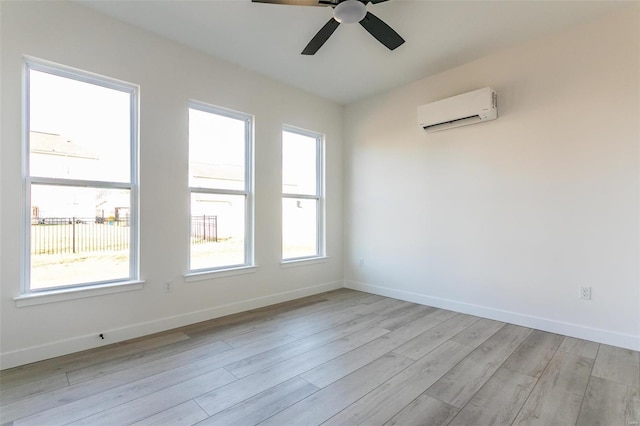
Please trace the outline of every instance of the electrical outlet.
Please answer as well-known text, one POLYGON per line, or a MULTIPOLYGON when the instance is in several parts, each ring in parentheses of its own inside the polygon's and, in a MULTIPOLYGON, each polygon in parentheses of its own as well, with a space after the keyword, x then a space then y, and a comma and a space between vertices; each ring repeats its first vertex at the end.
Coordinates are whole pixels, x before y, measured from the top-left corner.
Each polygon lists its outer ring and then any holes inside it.
POLYGON ((358 263, 359 267, 363 267, 364 265, 364 261, 365 261, 363 257, 360 257, 358 263))
POLYGON ((164 284, 164 291, 165 293, 169 293, 173 291, 172 281, 166 281, 164 284))
POLYGON ((580 298, 583 299, 590 300, 591 298, 591 287, 587 286, 584 286, 580 287, 580 298))

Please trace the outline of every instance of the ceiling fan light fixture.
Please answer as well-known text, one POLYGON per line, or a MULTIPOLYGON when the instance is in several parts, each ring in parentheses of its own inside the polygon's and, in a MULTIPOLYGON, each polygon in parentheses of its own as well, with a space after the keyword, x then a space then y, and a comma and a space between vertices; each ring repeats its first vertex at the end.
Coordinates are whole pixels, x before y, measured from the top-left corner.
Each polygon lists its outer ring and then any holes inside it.
POLYGON ((367 12, 365 4, 357 0, 345 0, 338 4, 334 9, 334 18, 337 22, 342 23, 356 23, 361 21, 365 17, 367 12))

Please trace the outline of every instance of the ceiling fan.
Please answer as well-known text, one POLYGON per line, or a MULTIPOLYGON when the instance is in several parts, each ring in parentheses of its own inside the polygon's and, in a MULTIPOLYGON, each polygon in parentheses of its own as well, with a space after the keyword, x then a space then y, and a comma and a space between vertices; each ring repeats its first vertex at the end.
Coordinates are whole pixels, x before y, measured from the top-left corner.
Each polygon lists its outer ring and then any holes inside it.
POLYGON ((253 0, 251 2, 286 5, 312 6, 333 7, 333 16, 320 30, 307 45, 302 52, 303 55, 314 55, 333 33, 341 23, 345 23, 349 24, 358 22, 363 27, 375 38, 389 49, 393 50, 399 46, 405 41, 400 35, 384 22, 366 9, 366 5, 369 3, 377 4, 389 0, 253 0))

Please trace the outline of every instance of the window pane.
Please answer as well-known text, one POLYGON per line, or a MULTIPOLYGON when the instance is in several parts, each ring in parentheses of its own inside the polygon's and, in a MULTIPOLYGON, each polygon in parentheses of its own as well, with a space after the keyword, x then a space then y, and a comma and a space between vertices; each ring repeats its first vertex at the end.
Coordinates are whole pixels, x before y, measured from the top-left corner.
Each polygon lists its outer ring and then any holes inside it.
POLYGON ((316 138, 287 131, 283 131, 282 163, 283 193, 307 195, 316 195, 317 191, 317 163, 316 159, 317 151, 317 142, 316 138))
POLYGON ((283 198, 282 210, 283 248, 283 258, 287 259, 314 256, 318 255, 317 242, 317 200, 289 198, 283 198))
POLYGON ((189 112, 189 187, 234 190, 245 190, 245 139, 246 124, 244 120, 224 116, 191 108, 189 112))
POLYGON ((38 71, 30 70, 29 131, 30 165, 30 175, 41 177, 118 182, 129 182, 131 178, 130 161, 131 121, 131 94, 129 93, 38 71))
POLYGON ((32 290, 102 281, 126 279, 130 276, 130 190, 40 185, 33 184, 31 188, 31 224, 30 228, 31 250, 31 281, 30 286, 32 290))
POLYGON ((226 266, 241 265, 245 263, 245 207, 246 197, 242 195, 232 195, 197 193, 191 193, 191 235, 190 258, 190 270, 196 270, 226 266))

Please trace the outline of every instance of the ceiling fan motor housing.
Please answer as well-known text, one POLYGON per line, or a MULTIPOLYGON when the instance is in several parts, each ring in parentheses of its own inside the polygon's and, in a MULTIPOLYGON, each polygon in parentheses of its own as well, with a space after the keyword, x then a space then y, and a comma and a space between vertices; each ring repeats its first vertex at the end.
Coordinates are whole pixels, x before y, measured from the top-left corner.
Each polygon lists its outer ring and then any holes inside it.
POLYGON ((338 4, 334 9, 334 18, 337 22, 342 23, 356 23, 361 21, 365 17, 367 12, 365 4, 357 0, 345 0, 338 4))
POLYGON ((324 44, 339 26, 343 23, 358 23, 378 41, 390 50, 394 50, 404 43, 404 39, 394 30, 379 18, 372 13, 368 11, 366 7, 368 3, 376 4, 385 2, 390 0, 251 0, 252 2, 257 3, 279 4, 283 5, 333 7, 333 16, 316 34, 306 46, 302 52, 303 55, 314 55, 324 44))

